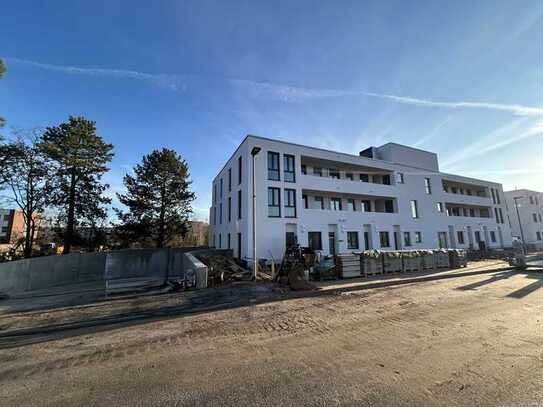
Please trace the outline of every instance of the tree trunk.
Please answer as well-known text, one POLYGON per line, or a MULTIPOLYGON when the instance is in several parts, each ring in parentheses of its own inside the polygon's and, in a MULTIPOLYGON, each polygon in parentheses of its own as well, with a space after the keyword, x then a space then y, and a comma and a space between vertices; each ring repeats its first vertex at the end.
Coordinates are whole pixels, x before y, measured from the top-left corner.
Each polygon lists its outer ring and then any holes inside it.
POLYGON ((71 171, 70 192, 69 196, 68 209, 66 231, 64 241, 64 247, 63 254, 69 254, 71 250, 71 247, 73 239, 74 229, 75 209, 75 205, 76 177, 75 168, 72 168, 71 171))

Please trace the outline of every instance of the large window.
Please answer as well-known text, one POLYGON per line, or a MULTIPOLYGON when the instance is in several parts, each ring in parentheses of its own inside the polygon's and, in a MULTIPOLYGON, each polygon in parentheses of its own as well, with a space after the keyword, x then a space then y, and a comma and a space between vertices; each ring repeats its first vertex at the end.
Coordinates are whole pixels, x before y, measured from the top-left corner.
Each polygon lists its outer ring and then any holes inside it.
POLYGON ((222 200, 223 194, 223 178, 221 178, 220 181, 220 197, 222 200))
POLYGON ((285 217, 291 218, 295 218, 296 216, 296 190, 292 189, 285 189, 284 192, 285 217))
POLYGON ((363 212, 371 212, 371 201, 367 200, 363 200, 362 202, 361 200, 361 207, 363 212))
POLYGON ((228 200, 228 209, 227 207, 228 213, 228 222, 231 222, 231 198, 229 195, 228 200))
POLYGON ((414 232, 415 239, 415 243, 422 243, 423 239, 422 237, 422 233, 420 232, 414 232))
POLYGON ((409 232, 403 232, 404 238, 404 246, 406 247, 410 247, 411 245, 411 233, 409 232))
POLYGON ((382 232, 379 232, 380 240, 380 244, 382 248, 386 248, 390 247, 390 241, 389 232, 384 231, 380 231, 382 232))
POLYGON ((348 210, 351 211, 356 211, 356 203, 354 199, 350 199, 350 197, 347 201, 348 205, 348 210))
POLYGON ((329 169, 329 175, 331 178, 338 179, 340 178, 340 174, 338 170, 336 169, 329 169))
POLYGON ((393 213, 394 211, 394 204, 393 200, 385 200, 384 205, 385 203, 385 212, 388 213, 393 213))
POLYGON ((307 173, 307 168, 305 164, 302 164, 301 166, 301 170, 302 174, 306 175, 307 173))
POLYGON ((438 212, 444 212, 444 206, 442 202, 437 202, 437 206, 438 212))
POLYGON ((308 209, 308 199, 307 195, 302 195, 302 197, 303 205, 304 209, 308 209))
POLYGON ((389 174, 384 174, 382 178, 382 183, 385 185, 391 185, 391 178, 389 174))
POLYGON ((314 200, 313 209, 324 209, 324 201, 323 197, 317 196, 313 198, 315 199, 314 200))
POLYGON ((313 169, 313 173, 314 175, 322 177, 322 168, 318 167, 314 167, 313 169))
POLYGON ((322 243, 321 232, 308 232, 308 243, 309 247, 313 250, 322 250, 322 243))
POLYGON ((241 184, 242 180, 242 159, 241 155, 238 159, 238 184, 241 184))
POLYGON ((240 189, 238 192, 238 219, 241 219, 242 217, 242 192, 240 189))
POLYGON ((537 240, 540 241, 542 240, 542 236, 541 232, 537 231, 536 234, 537 240))
POLYGON ((292 155, 286 155, 285 153, 284 158, 284 181, 287 182, 295 182, 295 157, 292 155))
POLYGON ((219 206, 219 223, 222 224, 222 201, 219 206))
POLYGON ((404 184, 405 182, 404 178, 404 174, 398 172, 397 175, 396 180, 397 184, 404 184))
POLYGON ((340 211, 342 210, 341 199, 342 198, 332 197, 330 200, 330 205, 332 210, 340 211))
POLYGON ((347 239, 348 249, 352 249, 355 250, 359 249, 359 243, 358 236, 358 232, 347 232, 347 239))
POLYGON ((361 182, 369 182, 369 175, 367 174, 362 174, 362 172, 359 176, 361 182))
POLYGON ((231 167, 228 171, 228 192, 231 192, 232 186, 232 172, 231 167))
POLYGON ((494 231, 490 231, 490 236, 491 242, 495 243, 497 241, 496 238, 496 233, 494 231))
POLYGON ((268 190, 268 216, 271 217, 279 217, 281 216, 280 205, 280 189, 278 188, 269 187, 268 190))
POLYGON ((426 194, 430 194, 432 193, 431 186, 431 182, 430 178, 425 178, 424 181, 426 194))
POLYGON ((458 243, 462 245, 465 244, 464 233, 463 231, 458 231, 457 233, 457 237, 458 243))
POLYGON ((280 162, 279 153, 273 152, 268 152, 268 179, 271 180, 279 181, 280 179, 280 162))
POLYGON ((412 218, 418 218, 419 216, 418 209, 418 205, 416 200, 411 200, 410 204, 411 208, 411 214, 412 218))
POLYGON ((538 221, 537 214, 534 213, 533 216, 533 221, 537 223, 538 221))

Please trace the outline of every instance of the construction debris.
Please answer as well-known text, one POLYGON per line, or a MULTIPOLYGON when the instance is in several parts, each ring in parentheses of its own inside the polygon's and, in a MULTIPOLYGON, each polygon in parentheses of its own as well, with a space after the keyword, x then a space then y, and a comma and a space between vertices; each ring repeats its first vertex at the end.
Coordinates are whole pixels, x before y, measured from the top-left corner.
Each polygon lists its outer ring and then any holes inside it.
POLYGON ((252 279, 253 273, 237 264, 233 258, 222 255, 214 254, 199 254, 195 256, 208 267, 208 286, 211 287, 220 285, 230 281, 247 281, 252 279))

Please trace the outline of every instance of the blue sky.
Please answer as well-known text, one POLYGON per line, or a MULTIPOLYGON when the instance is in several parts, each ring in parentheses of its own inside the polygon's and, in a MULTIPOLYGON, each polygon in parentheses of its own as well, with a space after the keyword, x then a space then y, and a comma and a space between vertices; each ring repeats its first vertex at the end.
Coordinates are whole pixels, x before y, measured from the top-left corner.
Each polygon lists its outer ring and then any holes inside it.
POLYGON ((444 171, 502 182, 505 188, 529 188, 543 191, 543 2, 539 1, 293 1, 44 1, 3 1, 0 28, 0 57, 5 59, 9 71, 0 82, 0 114, 7 119, 6 135, 12 126, 21 128, 56 125, 71 115, 83 115, 97 122, 98 133, 115 145, 116 155, 107 178, 113 192, 122 190, 122 176, 150 150, 164 146, 176 149, 188 161, 197 198, 195 216, 206 220, 210 201, 210 181, 247 133, 354 153, 365 147, 393 141, 437 152, 444 171))

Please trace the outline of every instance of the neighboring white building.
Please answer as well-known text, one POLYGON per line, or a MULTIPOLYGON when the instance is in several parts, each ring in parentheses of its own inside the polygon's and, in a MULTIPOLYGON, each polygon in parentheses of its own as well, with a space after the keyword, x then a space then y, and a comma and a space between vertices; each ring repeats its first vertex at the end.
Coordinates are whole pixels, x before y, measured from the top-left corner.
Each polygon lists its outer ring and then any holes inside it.
POLYGON ((543 193, 525 189, 510 191, 506 191, 505 194, 508 211, 509 222, 512 232, 513 237, 518 238, 521 242, 524 234, 524 240, 526 244, 530 249, 543 250, 543 193), (519 217, 522 227, 522 229, 519 224, 519 217))
POLYGON ((296 240, 301 246, 321 250, 326 254, 368 249, 415 249, 444 247, 457 248, 478 248, 484 245, 491 248, 511 247, 512 243, 510 227, 505 220, 506 210, 502 186, 496 183, 439 172, 437 154, 393 143, 365 149, 358 156, 253 136, 247 136, 212 182, 212 205, 210 212, 210 246, 233 249, 235 256, 247 259, 252 258, 252 161, 251 152, 254 147, 262 148, 255 158, 256 188, 257 258, 281 259, 288 243, 296 240))

